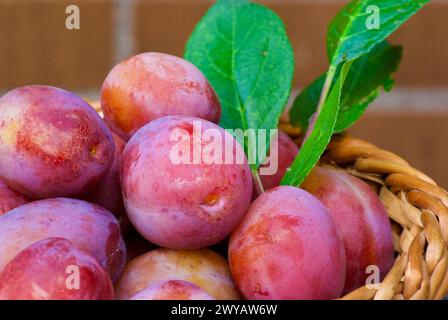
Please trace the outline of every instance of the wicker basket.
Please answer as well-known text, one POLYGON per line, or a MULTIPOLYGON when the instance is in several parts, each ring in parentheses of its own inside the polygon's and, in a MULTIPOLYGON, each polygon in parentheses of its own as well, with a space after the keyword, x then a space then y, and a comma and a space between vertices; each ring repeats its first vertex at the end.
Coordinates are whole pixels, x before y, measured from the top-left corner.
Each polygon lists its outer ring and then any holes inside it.
MULTIPOLYGON (((365 141, 342 134, 334 137, 321 159, 321 163, 342 168, 352 175, 362 178, 375 188, 388 213, 392 225, 394 245, 396 256, 395 264, 377 288, 364 286, 346 295, 341 299, 380 299, 384 300, 419 299, 438 300, 443 298, 448 292, 448 254, 447 250, 448 240, 448 193, 437 185, 432 179, 412 167, 403 159, 393 153, 379 148, 365 141)), ((301 142, 301 131, 286 123, 281 123, 280 128, 290 135, 297 143, 301 142)))

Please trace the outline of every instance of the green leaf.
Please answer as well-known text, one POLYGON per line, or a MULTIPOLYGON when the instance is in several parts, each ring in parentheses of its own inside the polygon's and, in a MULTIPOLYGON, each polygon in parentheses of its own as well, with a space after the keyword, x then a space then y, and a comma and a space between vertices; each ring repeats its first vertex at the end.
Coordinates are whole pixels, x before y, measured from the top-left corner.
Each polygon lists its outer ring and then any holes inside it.
MULTIPOLYGON (((354 60, 346 79, 341 95, 340 108, 337 121, 335 128, 335 132, 340 132, 348 128, 357 121, 364 112, 367 107, 379 94, 382 87, 386 92, 391 90, 393 83, 392 75, 398 68, 402 53, 402 48, 399 46, 393 46, 383 41, 369 52, 354 60)), ((301 92, 295 100, 290 111, 291 124, 297 125, 306 130, 310 117, 315 113, 325 79, 325 74, 323 74, 310 85, 301 92)))
MULTIPOLYGON (((289 171, 287 171, 281 182, 282 185, 287 185, 300 186, 309 173, 319 160, 331 138, 336 121, 338 113, 342 89, 352 62, 344 62, 341 68, 340 74, 333 86, 321 109, 317 111, 312 121, 298 155, 295 159, 289 171)), ((335 71, 330 69, 327 75, 331 80, 335 71)))
POLYGON ((304 128, 310 116, 314 113, 306 134, 305 140, 290 170, 283 178, 282 184, 300 185, 317 162, 329 142, 334 130, 340 131, 354 123, 364 111, 368 104, 378 95, 380 86, 389 91, 393 82, 389 75, 397 69, 401 54, 401 48, 391 47, 383 41, 411 16, 430 0, 353 0, 340 11, 329 25, 327 37, 327 51, 330 63, 328 72, 316 80, 311 86, 307 87, 297 99, 291 113, 293 123, 301 123, 304 128), (351 63, 356 64, 348 81, 347 78, 351 63), (340 115, 338 116, 340 105, 342 105, 340 115), (387 61, 381 61, 386 57, 387 61), (344 85, 347 79, 346 88, 344 85))
POLYGON ((329 25, 327 39, 327 51, 330 63, 336 65, 345 60, 352 60, 359 57, 363 54, 368 52, 375 46, 384 40, 406 21, 410 17, 423 7, 430 0, 353 0, 344 7, 335 17, 329 25), (375 14, 374 10, 379 9, 380 24, 378 29, 367 27, 368 23, 375 14))
POLYGON ((343 88, 340 108, 337 122, 335 128, 335 132, 340 132, 345 130, 355 123, 361 116, 367 107, 379 94, 382 87, 386 92, 390 91, 393 85, 394 81, 391 76, 398 68, 402 55, 402 47, 398 46, 392 46, 384 41, 371 50, 370 52, 360 57, 354 61, 346 80, 343 88))
MULTIPOLYGON (((209 80, 220 98, 223 110, 220 125, 227 129, 276 129, 279 118, 289 97, 294 70, 294 60, 293 51, 285 30, 284 25, 278 16, 266 7, 243 0, 220 0, 210 9, 197 25, 186 46, 185 57, 199 68, 209 80)), ((255 144, 249 146, 243 141, 239 141, 244 145, 247 155, 255 155, 255 164, 251 166, 253 172, 264 159, 259 159, 255 144)), ((269 134, 267 134, 267 143, 269 143, 269 134)))

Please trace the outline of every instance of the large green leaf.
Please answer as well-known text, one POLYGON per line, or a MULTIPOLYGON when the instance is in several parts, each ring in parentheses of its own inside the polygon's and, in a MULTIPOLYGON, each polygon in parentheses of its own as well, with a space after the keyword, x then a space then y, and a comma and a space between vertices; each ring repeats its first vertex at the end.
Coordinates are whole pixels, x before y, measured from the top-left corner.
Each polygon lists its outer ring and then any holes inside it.
POLYGON ((368 52, 375 46, 384 40, 398 28, 411 16, 424 6, 430 0, 353 0, 348 4, 338 13, 329 25, 327 39, 327 51, 330 63, 335 66, 344 60, 353 60, 368 52), (367 27, 369 19, 374 13, 371 8, 379 10, 380 24, 378 29, 367 27))
MULTIPOLYGON (((356 122, 363 113, 367 107, 379 94, 382 88, 387 91, 391 89, 393 82, 391 75, 397 70, 401 59, 402 49, 400 46, 393 46, 383 41, 369 52, 354 60, 342 89, 340 107, 337 122, 335 128, 335 132, 339 132, 346 129, 356 122)), ((308 126, 308 121, 315 112, 318 104, 323 85, 327 74, 323 74, 310 85, 303 90, 296 98, 290 112, 291 124, 298 125, 305 130, 308 126)))
MULTIPOLYGON (((277 127, 278 120, 287 102, 290 92, 294 69, 293 51, 286 33, 284 25, 278 16, 266 7, 243 0, 221 0, 216 3, 199 22, 189 40, 186 48, 185 57, 199 68, 206 76, 216 91, 220 99, 223 110, 220 125, 228 129, 273 129, 277 127)), ((244 144, 247 154, 257 155, 256 146, 244 144)), ((264 160, 257 157, 256 164, 251 166, 253 170, 264 160)), ((269 134, 267 134, 267 143, 269 143, 269 134)))
POLYGON ((336 121, 338 113, 342 89, 352 62, 343 62, 340 73, 321 109, 316 112, 315 117, 311 122, 307 134, 298 154, 293 163, 289 171, 287 171, 281 182, 282 185, 289 185, 300 186, 301 184, 319 160, 331 138, 336 121))

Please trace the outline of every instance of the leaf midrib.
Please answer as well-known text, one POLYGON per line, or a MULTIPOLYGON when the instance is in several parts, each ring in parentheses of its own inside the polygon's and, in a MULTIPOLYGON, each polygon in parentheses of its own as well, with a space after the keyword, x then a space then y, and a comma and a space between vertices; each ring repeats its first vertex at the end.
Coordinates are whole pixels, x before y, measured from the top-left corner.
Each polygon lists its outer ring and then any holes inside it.
POLYGON ((344 27, 343 31, 339 34, 339 40, 336 44, 335 46, 336 50, 333 54, 333 56, 331 59, 331 64, 335 66, 335 61, 339 59, 337 59, 338 55, 339 57, 340 45, 345 37, 349 29, 349 24, 350 26, 352 22, 359 13, 362 7, 362 5, 357 5, 356 9, 353 14, 348 15, 348 20, 344 27))
POLYGON ((237 87, 236 78, 235 63, 236 45, 235 47, 236 21, 235 6, 231 6, 232 10, 232 27, 231 42, 235 48, 231 48, 231 63, 232 85, 236 98, 238 105, 238 109, 239 111, 242 124, 244 130, 248 130, 248 125, 245 118, 245 110, 239 91, 237 87))
MULTIPOLYGON (((234 49, 236 50, 232 50, 231 63, 231 71, 233 80, 232 84, 239 108, 240 112, 241 121, 244 129, 249 129, 249 126, 245 116, 246 114, 246 106, 240 94, 238 89, 236 80, 235 61, 235 56, 238 50, 234 49)), ((268 60, 269 56, 265 56, 262 58, 262 62, 254 84, 246 100, 251 98, 253 96, 253 92, 257 90, 258 84, 268 60)), ((235 44, 236 27, 235 18, 235 9, 236 8, 232 7, 232 38, 231 43, 235 44)), ((269 27, 269 34, 267 40, 266 51, 269 51, 273 29, 269 27)), ((265 123, 265 119, 268 117, 266 115, 260 119, 262 119, 261 123, 265 123)), ((253 25, 248 32, 249 33, 253 29, 253 25)))
MULTIPOLYGON (((257 75, 257 78, 254 85, 251 90, 251 91, 248 96, 248 98, 251 98, 252 97, 255 90, 257 89, 259 81, 261 77, 264 72, 264 69, 266 65, 268 59, 267 55, 263 57, 262 62, 260 68, 260 70, 257 75)), ((271 42, 272 28, 271 28, 267 39, 266 52, 269 52, 269 50, 271 42)), ((267 116, 266 114, 265 116, 260 119, 264 120, 260 122, 262 123, 265 124, 265 120, 267 116)))

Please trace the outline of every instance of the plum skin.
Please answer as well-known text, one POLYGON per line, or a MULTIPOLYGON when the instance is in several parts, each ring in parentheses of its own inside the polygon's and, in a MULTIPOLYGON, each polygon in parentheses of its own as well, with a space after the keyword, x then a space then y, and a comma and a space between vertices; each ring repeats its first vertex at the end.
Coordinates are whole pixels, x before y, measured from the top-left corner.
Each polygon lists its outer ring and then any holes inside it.
POLYGON ((215 300, 203 290, 197 286, 191 283, 185 281, 177 280, 169 280, 167 281, 163 281, 154 284, 139 292, 132 296, 129 300, 215 300))
POLYGON ((209 249, 189 250, 156 249, 148 252, 134 259, 128 263, 121 277, 116 285, 115 291, 117 299, 126 300, 142 290, 161 281, 174 280, 180 280, 189 282, 201 288, 208 294, 215 299, 224 300, 238 300, 240 296, 236 289, 231 277, 227 260, 209 249))
POLYGON ((340 230, 344 241, 347 257, 347 263, 346 282, 344 292, 348 293, 363 285, 370 274, 367 270, 368 265, 378 266, 381 280, 387 274, 394 262, 394 251, 391 227, 387 213, 376 193, 363 181, 340 170, 323 167, 315 167, 302 185, 303 188, 318 198, 328 209, 335 223, 340 230))
POLYGON ((163 53, 148 52, 136 55, 116 65, 107 76, 101 90, 101 105, 105 120, 110 129, 127 141, 140 128, 152 120, 165 116, 176 115, 189 115, 205 119, 215 123, 219 122, 221 111, 220 103, 214 91, 203 74, 192 64, 184 59, 163 53))
POLYGON ((339 297, 344 287, 346 262, 344 246, 340 235, 327 210, 320 201, 308 193, 298 188, 289 186, 282 186, 268 190, 257 198, 250 207, 245 217, 236 230, 232 233, 229 244, 229 260, 232 276, 237 286, 246 299, 252 300, 315 299, 333 299, 339 297))
POLYGON ((9 187, 0 179, 0 215, 1 215, 13 209, 29 202, 30 200, 26 197, 18 192, 14 190, 9 187))
POLYGON ((96 205, 80 200, 64 198, 56 198, 36 201, 21 206, 8 212, 0 217, 0 270, 16 255, 23 249, 40 240, 52 237, 64 238, 71 241, 81 249, 93 255, 108 272, 114 281, 119 277, 124 267, 126 259, 126 249, 117 220, 109 211, 96 205))
POLYGON ((60 238, 47 238, 39 241, 24 249, 7 264, 0 274, 0 300, 114 300, 114 291, 112 283, 108 274, 93 256, 78 248, 70 241, 60 238), (79 283, 69 281, 71 275, 79 280, 79 283), (78 288, 71 288, 66 285, 74 285, 79 284, 78 288), (70 271, 74 267, 78 268, 70 271))
MULTIPOLYGON (((126 146, 123 155, 122 183, 123 197, 129 219, 142 236, 151 242, 160 246, 175 249, 194 249, 206 247, 216 243, 225 238, 241 220, 250 203, 252 188, 252 176, 242 148, 229 133, 211 122, 197 118, 185 116, 172 116, 158 119, 141 128, 131 139, 126 146), (202 131, 212 129, 226 140, 223 150, 229 150, 236 154, 241 154, 245 163, 215 163, 207 164, 203 161, 197 164, 191 163, 173 163, 169 153, 178 142, 170 140, 171 133, 178 128, 186 131, 191 137, 194 125, 200 123, 202 131)), ((198 141, 196 146, 204 141, 198 141)), ((189 143, 186 148, 192 148, 189 143)))
POLYGON ((92 107, 79 97, 67 91, 53 87, 45 86, 26 86, 12 90, 0 98, 0 164, 0 175, 11 188, 29 197, 38 199, 64 196, 69 197, 81 195, 91 189, 104 176, 111 165, 114 152, 114 147, 110 131, 92 107))
MULTIPOLYGON (((292 164, 299 150, 298 146, 295 143, 284 131, 278 130, 278 146, 277 150, 270 150, 269 155, 271 157, 277 157, 278 164, 278 168, 277 172, 273 175, 259 175, 262 182, 264 189, 270 189, 279 186, 281 181, 287 170, 292 164)), ((269 164, 265 165, 260 166, 262 167, 269 166, 269 164)))

